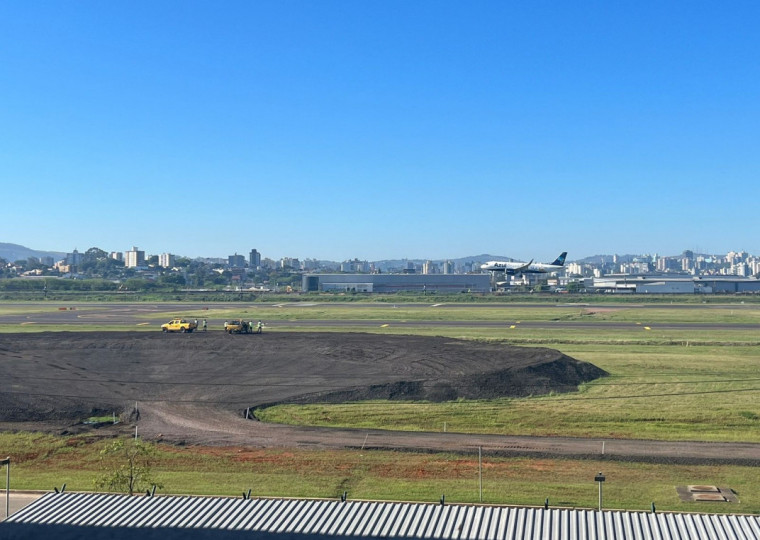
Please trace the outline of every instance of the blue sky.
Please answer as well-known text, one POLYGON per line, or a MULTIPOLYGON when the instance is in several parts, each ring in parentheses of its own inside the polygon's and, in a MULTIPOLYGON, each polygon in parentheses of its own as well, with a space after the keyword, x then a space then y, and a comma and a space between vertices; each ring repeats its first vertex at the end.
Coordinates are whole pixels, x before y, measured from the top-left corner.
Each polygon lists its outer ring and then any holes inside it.
POLYGON ((257 248, 264 256, 330 259, 453 258, 484 253, 547 261, 568 250, 570 260, 597 254, 749 251, 758 254, 760 83, 760 5, 756 2, 600 2, 294 1, 4 2, 0 8, 0 240, 42 250, 129 250, 134 244, 149 253, 170 252, 190 256, 225 256, 257 248))

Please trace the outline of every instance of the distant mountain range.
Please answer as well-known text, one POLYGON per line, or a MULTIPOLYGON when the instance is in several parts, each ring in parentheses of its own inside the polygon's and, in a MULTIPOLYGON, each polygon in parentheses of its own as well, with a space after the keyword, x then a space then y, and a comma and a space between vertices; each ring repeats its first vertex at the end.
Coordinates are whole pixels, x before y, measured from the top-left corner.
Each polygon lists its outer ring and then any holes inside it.
MULTIPOLYGON (((21 245, 0 242, 0 258, 10 262, 27 259, 31 257, 41 258, 47 256, 53 257, 57 261, 65 258, 66 252, 34 250, 21 245)), ((513 258, 502 255, 481 254, 479 255, 447 259, 431 259, 432 262, 440 264, 446 260, 461 266, 469 263, 478 264, 492 260, 513 261, 513 258)), ((397 259, 372 261, 378 268, 404 268, 408 262, 416 264, 423 264, 427 259, 415 258, 417 259, 397 259)), ((611 262, 613 255, 595 255, 574 261, 583 264, 600 264, 604 262, 611 262)), ((639 255, 626 254, 617 256, 619 262, 630 262, 639 255)), ((338 265, 341 261, 319 261, 323 263, 338 265)))
POLYGON ((4 243, 0 242, 0 258, 1 258, 9 262, 14 262, 20 260, 25 260, 31 257, 41 258, 44 257, 53 257, 55 261, 65 258, 67 252, 45 251, 34 250, 20 245, 9 243, 4 243))
MULTIPOLYGON (((19 260, 24 260, 30 257, 40 258, 46 256, 53 257, 56 261, 65 258, 67 252, 46 251, 34 250, 21 245, 0 242, 0 258, 9 262, 13 262, 19 260)), ((473 256, 451 259, 440 259, 432 260, 432 262, 439 263, 449 260, 453 263, 462 265, 469 263, 479 263, 491 260, 512 260, 511 258, 499 255, 482 254, 482 255, 473 256)), ((417 264, 423 264, 427 259, 398 259, 390 260, 372 261, 377 265, 382 267, 401 268, 405 266, 408 261, 417 264)), ((343 261, 319 261, 322 263, 328 263, 336 265, 343 261)))
MULTIPOLYGON (((595 255, 572 261, 581 264, 589 264, 598 265, 612 262, 614 255, 595 255)), ((616 255, 618 263, 625 263, 632 262, 637 259, 645 258, 649 258, 651 255, 633 254, 618 254, 616 255)), ((698 256, 709 257, 710 255, 706 254, 702 254, 694 252, 693 256, 698 256)), ((665 257, 677 257, 680 255, 658 255, 665 257)))
POLYGON ((400 259, 371 261, 377 266, 384 268, 403 268, 409 262, 420 265, 429 260, 434 263, 439 264, 445 261, 450 261, 457 265, 464 265, 470 263, 481 263, 493 260, 503 260, 512 261, 512 258, 501 255, 480 254, 480 255, 463 257, 461 258, 435 259, 422 259, 418 258, 412 259, 400 259))

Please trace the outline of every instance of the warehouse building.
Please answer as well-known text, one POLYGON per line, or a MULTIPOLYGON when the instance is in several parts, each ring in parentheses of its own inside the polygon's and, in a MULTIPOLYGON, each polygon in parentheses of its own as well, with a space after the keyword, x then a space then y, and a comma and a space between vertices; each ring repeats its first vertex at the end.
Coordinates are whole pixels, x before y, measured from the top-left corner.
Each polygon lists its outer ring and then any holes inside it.
POLYGON ((760 280, 753 278, 746 278, 735 276, 701 276, 694 278, 694 282, 699 292, 731 294, 735 293, 739 294, 744 293, 756 293, 760 292, 760 280))
POLYGON ((692 294, 696 293, 707 294, 717 293, 722 294, 760 293, 760 280, 753 278, 747 278, 736 276, 687 276, 628 274, 615 274, 587 280, 586 288, 591 288, 599 292, 616 293, 657 294, 692 294))
POLYGON ((138 538, 142 540, 271 538, 295 540, 321 538, 366 538, 462 540, 551 539, 726 539, 760 539, 760 516, 610 511, 558 508, 541 508, 358 501, 273 499, 170 496, 136 496, 83 493, 49 493, 14 514, 0 526, 0 537, 5 539, 26 538, 54 538, 61 540, 72 538, 138 538))
POLYGON ((415 274, 304 274, 302 278, 302 291, 307 292, 350 292, 373 293, 390 293, 406 291, 436 293, 456 293, 467 292, 486 293, 491 291, 490 277, 486 274, 437 274, 433 275, 415 274))

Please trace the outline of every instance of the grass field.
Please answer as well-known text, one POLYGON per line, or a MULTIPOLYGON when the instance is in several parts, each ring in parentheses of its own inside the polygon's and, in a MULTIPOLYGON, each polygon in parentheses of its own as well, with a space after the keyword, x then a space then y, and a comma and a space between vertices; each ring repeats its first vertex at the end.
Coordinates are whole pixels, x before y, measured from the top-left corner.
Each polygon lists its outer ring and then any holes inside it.
MULTIPOLYGON (((361 331, 439 335, 468 339, 498 340, 514 344, 551 346, 577 359, 589 361, 611 373, 610 377, 584 385, 577 393, 533 398, 437 404, 423 403, 364 403, 276 407, 259 413, 260 418, 274 422, 331 426, 434 431, 443 429, 444 423, 450 431, 511 434, 591 436, 596 437, 760 442, 760 327, 722 330, 680 329, 658 329, 656 323, 729 323, 738 318, 741 325, 756 320, 760 312, 755 305, 738 308, 693 306, 643 309, 627 308, 590 315, 602 318, 596 326, 576 328, 531 328, 522 324, 528 321, 551 321, 558 309, 552 306, 537 308, 453 308, 449 310, 411 309, 418 317, 423 310, 462 321, 464 312, 472 320, 491 320, 497 313, 514 321, 501 327, 402 327, 391 324, 361 331), (605 322, 614 319, 631 323, 630 327, 605 327, 605 322)), ((566 311, 564 321, 576 316, 566 311)))
MULTIPOLYGON (((251 488, 253 496, 338 498, 345 490, 354 499, 437 502, 443 494, 452 503, 480 503, 478 455, 401 453, 386 451, 329 450, 325 451, 237 448, 178 447, 158 444, 152 468, 156 479, 165 487, 158 493, 220 495, 239 495, 251 488)), ((503 458, 484 454, 482 462, 482 503, 498 504, 542 505, 547 497, 553 507, 595 508, 598 494, 593 478, 601 469, 607 478, 605 485, 605 508, 647 511, 653 501, 659 510, 748 513, 760 513, 760 494, 755 471, 748 467, 726 466, 681 466, 551 459, 503 458), (679 500, 675 487, 687 484, 713 484, 732 487, 738 495, 740 503, 684 503, 679 500)), ((0 434, 0 449, 13 456, 12 489, 52 489, 65 483, 68 491, 90 491, 101 471, 97 453, 105 443, 81 436, 63 437, 35 434, 0 434)))
POLYGON ((575 345, 558 348, 576 358, 589 361, 610 372, 611 376, 583 385, 577 393, 527 398, 440 403, 395 403, 378 402, 319 405, 279 406, 257 412, 257 416, 265 421, 313 425, 429 431, 440 431, 446 423, 448 431, 526 435, 562 435, 587 437, 760 442, 760 374, 757 369, 759 349, 755 347, 699 347, 628 345, 610 348, 602 345, 575 345))
MULTIPOLYGON (((588 436, 610 438, 760 442, 760 305, 735 303, 722 305, 612 305, 603 309, 554 305, 530 307, 491 304, 482 306, 304 305, 263 306, 243 304, 203 312, 198 318, 250 317, 268 323, 267 331, 350 331, 432 335, 555 348, 577 359, 589 361, 611 373, 609 377, 583 385, 576 393, 516 399, 443 403, 368 403, 335 405, 281 406, 258 412, 267 420, 302 424, 437 431, 519 434, 588 436), (370 326, 300 327, 301 320, 373 321, 370 326), (503 322, 495 326, 427 326, 428 321, 503 322), (755 325, 744 328, 710 329, 698 326, 717 323, 755 325), (592 322, 593 326, 551 328, 551 323, 592 322), (688 328, 659 328, 671 323, 690 323, 688 328), (547 323, 548 327, 530 328, 530 321, 547 323)), ((187 448, 161 447, 157 468, 169 493, 236 494, 253 487, 254 495, 336 497, 346 489, 353 498, 436 501, 443 493, 451 502, 477 502, 477 460, 471 456, 403 453, 187 448)), ((680 466, 565 460, 510 459, 487 457, 484 467, 484 503, 541 504, 548 496, 554 505, 595 507, 596 488, 592 477, 600 468, 607 475, 606 496, 610 507, 645 510, 653 500, 663 510, 734 512, 760 512, 760 480, 752 469, 734 466, 680 466), (677 501, 675 486, 696 483, 728 485, 737 491, 741 504, 695 506, 677 501)), ((11 455, 14 460, 14 488, 50 488, 68 480, 69 489, 92 489, 98 444, 85 438, 0 434, 0 456, 11 455)), ((103 323, 76 326, 31 324, 0 324, 1 332, 56 330, 153 330, 177 313, 159 310, 142 314, 130 325, 103 323)), ((0 315, 30 315, 57 307, 0 305, 0 315)), ((111 306, 80 309, 83 315, 99 313, 111 306)))

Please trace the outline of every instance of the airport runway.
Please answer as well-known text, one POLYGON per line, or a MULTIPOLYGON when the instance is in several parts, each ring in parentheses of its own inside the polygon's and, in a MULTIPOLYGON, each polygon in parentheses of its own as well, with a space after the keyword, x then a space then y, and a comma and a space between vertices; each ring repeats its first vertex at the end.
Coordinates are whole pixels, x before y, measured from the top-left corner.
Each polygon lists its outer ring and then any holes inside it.
MULTIPOLYGON (((166 314, 167 320, 173 316, 181 316, 187 318, 207 319, 209 330, 221 330, 225 319, 205 316, 208 311, 238 309, 252 319, 257 319, 255 310, 263 308, 280 308, 286 313, 288 309, 317 307, 321 310, 355 308, 366 308, 368 304, 354 303, 294 303, 168 303, 164 304, 146 303, 113 304, 101 303, 84 303, 69 306, 47 303, 3 304, 7 307, 33 307, 46 308, 45 312, 0 314, 0 325, 31 325, 60 326, 62 330, 69 326, 106 325, 134 329, 141 326, 158 328, 159 322, 154 319, 159 314, 166 314)), ((554 308, 561 314, 564 310, 642 310, 641 320, 646 322, 646 310, 654 309, 760 310, 759 305, 651 304, 559 304, 553 305, 528 303, 518 304, 424 304, 420 303, 398 304, 372 303, 372 309, 387 309, 390 313, 405 308, 425 308, 457 311, 463 308, 506 311, 515 309, 554 308)), ((448 327, 497 328, 518 323, 506 316, 503 321, 463 319, 459 320, 400 320, 394 316, 384 319, 330 319, 270 320, 264 322, 269 330, 278 328, 355 327, 375 328, 386 324, 395 327, 448 327)), ((524 321, 519 321, 519 327, 538 329, 583 329, 587 328, 608 329, 628 329, 642 326, 637 323, 593 320, 589 321, 524 321)), ((679 323, 669 322, 648 325, 661 330, 760 330, 760 324, 742 323, 679 323)))

